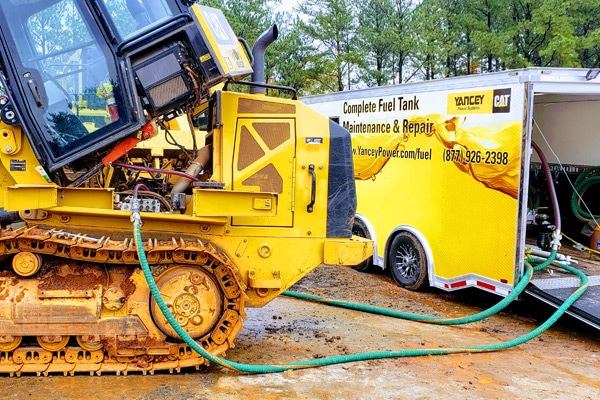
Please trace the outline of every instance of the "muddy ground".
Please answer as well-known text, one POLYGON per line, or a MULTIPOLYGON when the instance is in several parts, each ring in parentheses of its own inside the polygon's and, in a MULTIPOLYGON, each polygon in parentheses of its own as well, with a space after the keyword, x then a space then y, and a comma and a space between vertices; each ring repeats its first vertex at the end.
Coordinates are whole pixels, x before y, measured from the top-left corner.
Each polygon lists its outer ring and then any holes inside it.
MULTIPOLYGON (((303 370, 261 375, 250 375, 212 366, 197 371, 183 371, 179 374, 158 373, 154 375, 98 376, 0 377, 3 399, 120 399, 385 399, 566 399, 600 399, 600 332, 566 316, 542 335, 512 349, 488 353, 412 357, 355 362, 303 370)), ((355 353, 407 349, 432 349, 501 343, 526 334, 543 322, 554 311, 530 299, 515 303, 499 314, 483 321, 461 326, 438 326, 345 310, 286 297, 279 297, 262 309, 247 310, 249 318, 227 358, 241 363, 275 364, 355 353)), ((498 297, 475 289, 452 293, 433 290, 423 293, 408 292, 396 286, 387 275, 380 273, 365 274, 346 268, 322 266, 300 281, 293 289, 332 298, 358 302, 415 313, 453 317, 471 314, 497 303, 498 297)))

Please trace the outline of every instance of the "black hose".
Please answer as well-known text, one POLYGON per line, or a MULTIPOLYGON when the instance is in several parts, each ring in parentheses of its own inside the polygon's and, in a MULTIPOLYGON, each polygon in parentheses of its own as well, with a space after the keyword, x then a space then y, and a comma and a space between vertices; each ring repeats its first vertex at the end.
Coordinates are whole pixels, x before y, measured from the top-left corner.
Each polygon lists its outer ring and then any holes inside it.
POLYGON ((532 146, 538 155, 541 161, 546 177, 548 188, 553 206, 555 231, 559 233, 562 231, 561 226, 561 218, 559 205, 557 196, 552 177, 552 174, 548 163, 543 153, 539 147, 536 143, 532 141, 532 146))

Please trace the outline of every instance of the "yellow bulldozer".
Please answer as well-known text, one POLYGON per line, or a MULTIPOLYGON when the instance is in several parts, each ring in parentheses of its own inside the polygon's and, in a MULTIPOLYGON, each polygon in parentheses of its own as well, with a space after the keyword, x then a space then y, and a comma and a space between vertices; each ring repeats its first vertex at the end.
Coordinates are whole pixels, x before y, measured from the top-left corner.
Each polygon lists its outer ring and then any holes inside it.
POLYGON ((179 328, 210 354, 224 355, 243 326, 245 307, 262 307, 320 264, 355 265, 373 254, 373 242, 351 235, 356 203, 350 136, 344 129, 296 100, 294 89, 264 84, 264 50, 278 35, 276 25, 265 32, 250 49, 232 30, 221 11, 186 0, 7 0, 0 2, 0 224, 0 374, 152 371, 205 365, 208 361, 180 339, 179 328), (267 89, 288 92, 287 98, 267 96, 267 89), (157 295, 168 310, 160 308, 157 295))

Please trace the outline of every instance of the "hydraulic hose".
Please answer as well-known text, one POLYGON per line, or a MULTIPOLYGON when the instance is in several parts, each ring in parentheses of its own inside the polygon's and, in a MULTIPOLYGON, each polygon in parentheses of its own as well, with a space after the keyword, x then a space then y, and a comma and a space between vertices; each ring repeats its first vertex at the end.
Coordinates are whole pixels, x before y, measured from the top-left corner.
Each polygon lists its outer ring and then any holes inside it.
POLYGON ((532 268, 526 268, 525 273, 523 277, 510 293, 494 306, 481 312, 469 316, 454 318, 443 318, 410 313, 367 305, 326 298, 309 294, 290 291, 283 292, 282 295, 295 298, 317 302, 332 306, 349 309, 402 319, 425 323, 441 325, 458 325, 476 322, 484 319, 496 314, 501 311, 520 296, 530 282, 532 277, 533 271, 537 271, 547 267, 556 259, 556 251, 552 251, 546 260, 534 258, 529 259, 525 262, 536 264, 540 264, 532 268))
POLYGON ((442 318, 411 313, 394 310, 367 305, 325 298, 304 293, 300 293, 292 291, 286 291, 281 294, 291 297, 318 302, 332 306, 360 311, 397 318, 426 323, 441 325, 458 325, 476 322, 484 319, 496 314, 504 309, 521 295, 531 280, 534 268, 536 271, 547 267, 555 260, 557 252, 554 249, 546 260, 530 259, 526 261, 540 264, 533 268, 526 268, 524 275, 508 296, 504 297, 500 302, 490 308, 478 313, 469 316, 454 318, 442 318))
POLYGON ((530 281, 532 276, 532 270, 528 268, 520 282, 508 296, 492 307, 474 315, 456 318, 440 318, 418 314, 410 313, 362 304, 323 298, 323 297, 291 291, 286 291, 281 294, 290 297, 319 302, 327 305, 360 311, 397 318, 426 323, 442 325, 455 325, 466 324, 478 321, 484 319, 501 311, 520 295, 530 281))
POLYGON ((182 178, 188 179, 191 181, 196 182, 201 180, 195 176, 190 175, 184 172, 172 170, 161 169, 142 166, 123 163, 116 161, 111 164, 114 166, 143 172, 156 173, 160 173, 166 175, 173 175, 178 176, 182 178))
MULTIPOLYGON (((545 156, 539 147, 536 143, 532 141, 532 146, 538 155, 541 161, 545 174, 552 204, 554 213, 555 231, 559 236, 561 232, 561 220, 560 209, 556 192, 552 179, 552 175, 549 164, 545 156)), ((556 248, 559 246, 555 246, 556 248)))

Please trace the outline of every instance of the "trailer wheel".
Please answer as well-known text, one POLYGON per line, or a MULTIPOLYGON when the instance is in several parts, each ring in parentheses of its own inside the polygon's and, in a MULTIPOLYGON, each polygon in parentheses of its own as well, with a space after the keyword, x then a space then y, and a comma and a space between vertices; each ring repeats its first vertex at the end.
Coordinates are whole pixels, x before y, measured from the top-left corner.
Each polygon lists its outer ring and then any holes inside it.
MULTIPOLYGON (((371 239, 369 232, 365 224, 361 219, 355 218, 352 229, 352 233, 353 235, 368 239, 371 239)), ((354 269, 361 272, 369 272, 373 270, 373 264, 372 257, 370 257, 365 260, 359 264, 352 267, 354 269)))
POLYGON ((427 260, 424 249, 422 245, 415 235, 409 232, 404 231, 397 234, 394 238, 389 248, 389 252, 387 255, 388 264, 391 274, 394 279, 400 286, 410 290, 416 291, 424 289, 428 282, 427 260))

